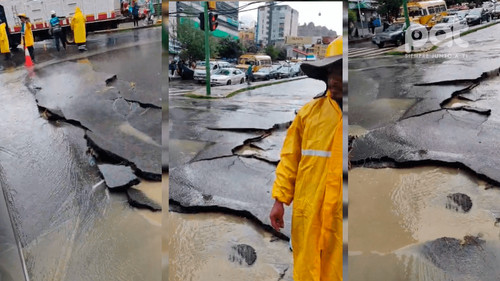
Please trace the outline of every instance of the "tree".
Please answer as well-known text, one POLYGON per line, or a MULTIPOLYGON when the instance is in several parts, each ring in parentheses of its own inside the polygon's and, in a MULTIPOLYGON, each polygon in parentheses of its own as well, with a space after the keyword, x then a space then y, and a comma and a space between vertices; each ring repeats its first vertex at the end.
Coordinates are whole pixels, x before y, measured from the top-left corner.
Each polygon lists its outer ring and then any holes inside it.
POLYGON ((266 47, 265 52, 266 54, 270 56, 272 61, 276 60, 280 52, 280 50, 271 45, 270 45, 266 47))
POLYGON ((398 17, 400 12, 400 8, 402 5, 402 0, 380 0, 379 3, 379 7, 377 11, 379 14, 383 15, 387 18, 390 16, 397 18, 398 17))
POLYGON ((357 22, 357 13, 353 10, 348 10, 348 22, 353 22, 353 23, 357 22))
MULTIPOLYGON (((205 60, 205 41, 204 32, 194 27, 194 22, 190 20, 184 20, 183 22, 179 23, 177 31, 177 36, 182 48, 182 50, 180 54, 180 58, 184 60, 205 60)), ((210 55, 211 58, 215 57, 216 51, 216 41, 214 37, 209 37, 210 55)))
POLYGON ((227 37, 220 40, 219 40, 217 48, 218 56, 224 58, 238 58, 242 55, 243 51, 243 47, 239 40, 234 40, 229 37, 227 37))

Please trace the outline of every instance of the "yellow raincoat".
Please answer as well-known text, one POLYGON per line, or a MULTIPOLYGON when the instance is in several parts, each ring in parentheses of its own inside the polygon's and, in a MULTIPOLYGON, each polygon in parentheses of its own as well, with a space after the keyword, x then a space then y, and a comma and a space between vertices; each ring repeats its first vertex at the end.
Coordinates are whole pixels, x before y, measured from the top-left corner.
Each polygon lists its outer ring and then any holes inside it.
POLYGON ((342 232, 342 112, 339 106, 331 97, 329 91, 326 96, 315 99, 307 104, 300 110, 288 131, 281 154, 281 160, 276 171, 276 179, 273 186, 272 197, 288 205, 293 201, 292 226, 292 243, 294 259, 294 281, 323 281, 342 280, 342 251, 343 247, 342 232))
POLYGON ((10 53, 10 50, 8 38, 6 30, 6 25, 7 24, 3 23, 1 24, 0 25, 0 53, 10 53))
POLYGON ((79 44, 80 43, 86 43, 86 35, 85 18, 79 7, 76 7, 74 16, 73 17, 70 23, 72 31, 73 29, 75 43, 79 44))
POLYGON ((22 42, 23 46, 28 47, 30 47, 34 45, 34 39, 32 31, 32 24, 29 22, 25 22, 24 25, 24 38, 21 39, 26 41, 24 45, 24 41, 22 42))

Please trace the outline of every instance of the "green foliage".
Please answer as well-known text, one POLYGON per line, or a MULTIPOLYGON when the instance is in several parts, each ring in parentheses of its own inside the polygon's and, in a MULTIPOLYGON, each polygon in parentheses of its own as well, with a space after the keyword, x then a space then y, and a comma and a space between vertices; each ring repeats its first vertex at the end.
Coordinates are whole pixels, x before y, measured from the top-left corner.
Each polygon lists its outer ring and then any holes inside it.
MULTIPOLYGON (((193 20, 186 20, 178 25, 177 33, 178 41, 180 42, 182 49, 181 53, 179 54, 181 59, 186 60, 205 60, 205 41, 204 32, 199 29, 195 28, 193 20)), ((214 58, 216 53, 216 39, 212 37, 209 37, 210 55, 211 58, 214 58)))
POLYGON ((217 47, 218 56, 222 58, 239 58, 243 53, 243 47, 239 40, 234 40, 230 37, 226 37, 219 40, 217 47))
POLYGON ((391 16, 395 18, 399 16, 400 8, 402 6, 403 2, 402 0, 380 0, 379 3, 378 13, 382 15, 385 15, 386 17, 391 16))
POLYGON ((279 53, 280 55, 280 50, 271 45, 270 45, 266 47, 265 52, 265 53, 271 57, 271 60, 275 61, 278 57, 279 53))
POLYGON ((351 22, 357 22, 357 13, 353 10, 348 10, 348 21, 351 22))

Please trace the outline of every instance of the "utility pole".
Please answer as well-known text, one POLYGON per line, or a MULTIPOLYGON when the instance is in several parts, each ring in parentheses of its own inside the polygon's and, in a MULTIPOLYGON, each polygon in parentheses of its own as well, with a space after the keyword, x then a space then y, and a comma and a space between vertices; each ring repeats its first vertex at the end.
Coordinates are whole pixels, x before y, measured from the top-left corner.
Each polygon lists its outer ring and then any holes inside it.
MULTIPOLYGON (((403 0, 403 7, 405 19, 406 28, 404 29, 405 33, 405 37, 406 36, 406 32, 410 27, 409 15, 408 14, 407 0, 403 0)), ((410 50, 413 51, 413 46, 412 39, 413 41, 412 34, 410 34, 408 42, 404 42, 407 44, 410 44, 410 50)), ((410 30, 411 32, 411 29, 410 30)))
POLYGON ((211 80, 210 73, 211 69, 210 64, 210 55, 209 36, 210 28, 209 28, 208 7, 209 3, 205 1, 204 10, 204 16, 205 48, 205 58, 206 80, 206 90, 207 96, 211 96, 211 86, 210 82, 211 80))

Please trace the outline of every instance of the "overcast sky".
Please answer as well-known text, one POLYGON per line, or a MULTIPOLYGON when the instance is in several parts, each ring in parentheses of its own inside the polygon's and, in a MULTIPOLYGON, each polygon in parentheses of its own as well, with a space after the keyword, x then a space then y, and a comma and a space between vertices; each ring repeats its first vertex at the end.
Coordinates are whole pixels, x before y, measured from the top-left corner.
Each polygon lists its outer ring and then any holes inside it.
MULTIPOLYGON (((277 1, 277 5, 288 5, 299 12, 299 25, 304 25, 302 24, 312 22, 317 26, 319 25, 324 26, 337 32, 337 34, 342 34, 342 2, 320 1, 289 2, 283 1, 277 1)), ((257 9, 239 13, 239 20, 248 25, 252 20, 257 21, 257 9)), ((267 5, 270 3, 257 3, 243 9, 244 10, 253 9, 263 5, 267 5)), ((238 5, 242 6, 247 4, 250 2, 240 1, 238 5)))

